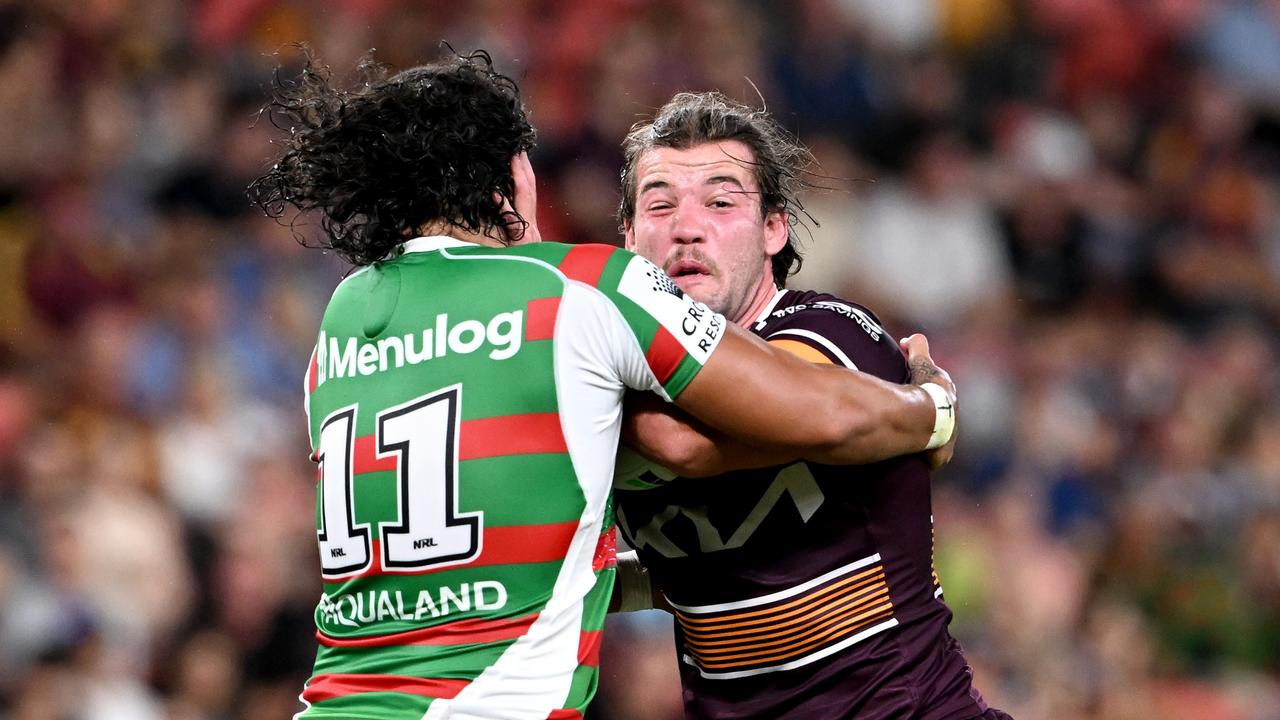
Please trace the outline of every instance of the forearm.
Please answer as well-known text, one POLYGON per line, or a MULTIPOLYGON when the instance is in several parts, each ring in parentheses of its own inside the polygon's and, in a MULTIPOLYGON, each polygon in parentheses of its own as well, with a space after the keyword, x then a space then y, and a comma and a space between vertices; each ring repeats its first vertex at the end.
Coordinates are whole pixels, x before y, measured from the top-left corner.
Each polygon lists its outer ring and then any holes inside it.
POLYGON ((850 382, 849 371, 836 367, 814 367, 832 377, 826 380, 825 407, 817 412, 818 416, 831 418, 832 428, 840 430, 828 436, 823 444, 804 451, 806 459, 831 464, 864 464, 925 450, 929 446, 938 417, 934 397, 917 385, 898 385, 860 374, 855 382, 850 382))
POLYGON ((935 400, 918 386, 896 385, 864 373, 835 367, 814 365, 748 336, 729 333, 701 373, 676 401, 691 413, 747 446, 784 449, 799 457, 835 464, 868 463, 925 450, 935 430, 935 400))
POLYGON ((709 477, 734 470, 780 465, 799 459, 794 451, 772 445, 754 444, 737 440, 717 431, 675 407, 651 395, 628 399, 622 439, 641 455, 685 478, 709 477))

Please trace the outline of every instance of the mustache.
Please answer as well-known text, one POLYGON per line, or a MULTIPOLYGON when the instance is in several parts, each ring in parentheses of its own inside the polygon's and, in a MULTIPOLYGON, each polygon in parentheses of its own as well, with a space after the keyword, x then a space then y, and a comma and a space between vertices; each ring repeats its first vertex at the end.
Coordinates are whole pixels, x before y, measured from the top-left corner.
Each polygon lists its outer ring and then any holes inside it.
POLYGON ((698 249, 696 248, 689 248, 687 249, 678 249, 670 255, 662 265, 662 269, 669 274, 670 269, 678 263, 686 260, 696 262, 707 268, 711 273, 715 273, 718 269, 716 263, 698 249))

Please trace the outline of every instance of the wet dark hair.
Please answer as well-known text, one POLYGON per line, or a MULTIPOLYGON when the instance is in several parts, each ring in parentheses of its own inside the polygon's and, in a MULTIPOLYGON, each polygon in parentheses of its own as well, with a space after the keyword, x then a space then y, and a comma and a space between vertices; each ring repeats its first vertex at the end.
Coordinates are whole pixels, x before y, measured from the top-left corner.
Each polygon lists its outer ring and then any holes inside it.
POLYGON ((302 48, 306 64, 297 80, 282 80, 277 72, 271 101, 264 110, 274 125, 289 134, 280 142, 284 152, 272 167, 248 187, 249 198, 269 216, 282 219, 290 206, 298 210, 290 226, 305 212, 319 211, 326 245, 357 266, 379 262, 425 225, 437 221, 505 241, 507 233, 518 239, 529 224, 515 212, 503 211, 494 194, 511 201, 515 191, 510 159, 534 146, 535 135, 513 80, 495 71, 490 56, 482 50, 393 74, 367 56, 357 68, 357 85, 350 91, 334 86, 328 67, 318 65, 308 48, 302 48))
POLYGON ((683 93, 676 95, 661 108, 654 119, 634 125, 623 142, 622 196, 617 216, 624 231, 633 222, 636 210, 637 188, 636 166, 643 153, 658 148, 687 149, 703 144, 731 140, 742 141, 752 152, 753 158, 737 158, 751 166, 759 189, 762 218, 773 212, 785 213, 788 225, 788 242, 772 259, 773 280, 780 287, 785 286, 786 279, 800 268, 802 261, 794 231, 804 209, 796 194, 804 184, 802 178, 814 161, 813 156, 766 111, 754 109, 731 100, 719 92, 683 93))

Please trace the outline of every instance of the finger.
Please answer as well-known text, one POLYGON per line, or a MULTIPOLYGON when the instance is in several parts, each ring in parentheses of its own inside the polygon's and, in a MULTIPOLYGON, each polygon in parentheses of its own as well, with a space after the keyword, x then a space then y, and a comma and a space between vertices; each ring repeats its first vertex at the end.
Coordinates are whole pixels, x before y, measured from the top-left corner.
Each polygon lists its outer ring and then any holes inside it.
POLYGON ((511 166, 513 177, 523 184, 531 187, 534 179, 534 173, 527 152, 523 151, 512 157, 511 166))
POLYGON ((930 358, 929 344, 926 336, 920 333, 916 333, 899 341, 902 349, 907 356, 909 360, 919 357, 930 358))
POLYGON ((515 189, 511 202, 515 211, 527 224, 521 237, 525 242, 539 242, 541 237, 537 227, 537 209, 536 178, 529 160, 527 152, 520 152, 512 157, 511 166, 515 189))

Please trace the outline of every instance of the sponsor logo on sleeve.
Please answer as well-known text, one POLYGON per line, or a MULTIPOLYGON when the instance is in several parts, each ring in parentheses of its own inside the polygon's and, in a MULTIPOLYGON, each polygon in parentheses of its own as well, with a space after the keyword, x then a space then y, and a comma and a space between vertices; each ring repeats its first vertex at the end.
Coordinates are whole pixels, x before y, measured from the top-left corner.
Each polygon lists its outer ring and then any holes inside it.
POLYGON ((637 304, 662 324, 681 344, 690 355, 700 362, 705 362, 724 334, 727 326, 725 318, 704 305, 689 298, 654 264, 636 255, 630 262, 624 272, 618 287, 620 293, 637 304))
POLYGON ((684 297, 683 291, 675 284, 673 279, 655 265, 650 265, 645 271, 647 276, 651 278, 654 282, 654 291, 665 292, 680 298, 684 297))

